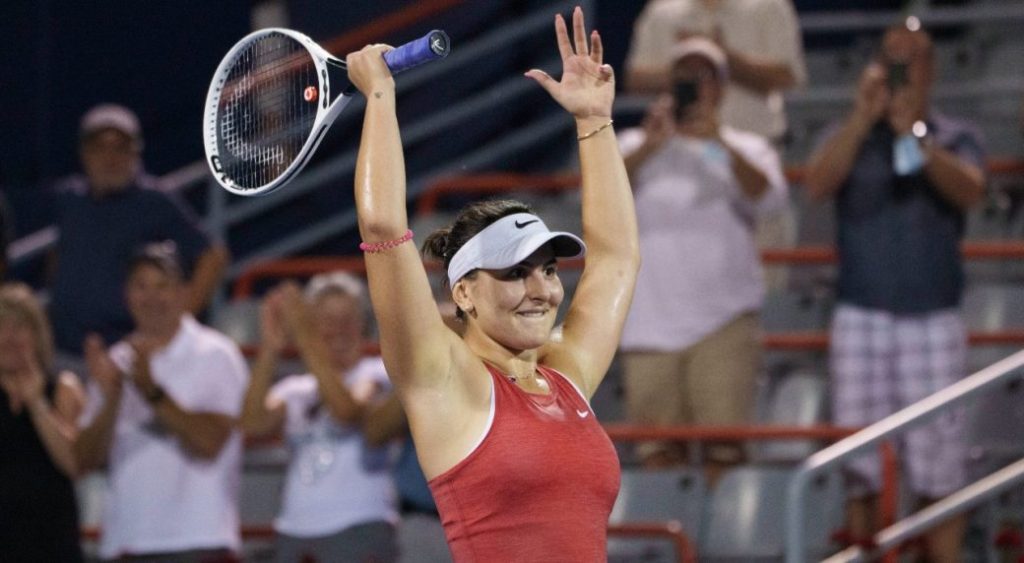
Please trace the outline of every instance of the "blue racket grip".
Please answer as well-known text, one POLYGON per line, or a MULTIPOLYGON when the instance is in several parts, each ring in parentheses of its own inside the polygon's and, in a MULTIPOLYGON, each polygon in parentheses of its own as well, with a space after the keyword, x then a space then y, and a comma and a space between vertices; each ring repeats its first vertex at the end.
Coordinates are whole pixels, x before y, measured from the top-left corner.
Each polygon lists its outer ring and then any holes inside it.
POLYGON ((391 72, 395 74, 433 60, 446 57, 450 51, 450 39, 444 31, 434 30, 420 38, 402 45, 382 55, 391 72))

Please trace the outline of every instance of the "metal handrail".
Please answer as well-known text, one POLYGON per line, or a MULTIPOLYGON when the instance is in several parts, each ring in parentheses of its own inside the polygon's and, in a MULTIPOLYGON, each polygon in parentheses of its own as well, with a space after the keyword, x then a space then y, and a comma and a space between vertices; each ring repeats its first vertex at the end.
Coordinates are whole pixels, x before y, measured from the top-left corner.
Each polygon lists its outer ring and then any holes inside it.
POLYGON ((856 546, 851 547, 827 559, 824 563, 833 563, 858 561, 863 558, 898 546, 907 539, 918 535, 937 523, 977 506, 987 499, 999 494, 1018 483, 1024 482, 1024 458, 966 487, 906 518, 881 530, 875 537, 876 549, 869 553, 856 546))
MULTIPOLYGON (((1021 375, 1020 371, 1024 366, 1024 351, 1020 351, 975 373, 960 381, 869 426, 861 431, 830 446, 812 455, 800 465, 789 485, 786 515, 786 563, 801 563, 805 561, 803 524, 808 487, 816 477, 840 462, 862 452, 897 433, 926 421, 944 410, 962 403, 988 388, 1021 375)), ((887 541, 893 542, 903 538, 911 531, 936 523, 940 516, 947 516, 955 511, 963 511, 969 507, 969 500, 955 498, 952 506, 946 505, 929 513, 927 519, 915 521, 913 528, 905 524, 897 529, 901 535, 896 540, 891 533, 885 537, 887 541)), ((994 494, 993 486, 990 482, 981 493, 994 494)), ((974 496, 978 491, 971 489, 970 494, 974 496)))

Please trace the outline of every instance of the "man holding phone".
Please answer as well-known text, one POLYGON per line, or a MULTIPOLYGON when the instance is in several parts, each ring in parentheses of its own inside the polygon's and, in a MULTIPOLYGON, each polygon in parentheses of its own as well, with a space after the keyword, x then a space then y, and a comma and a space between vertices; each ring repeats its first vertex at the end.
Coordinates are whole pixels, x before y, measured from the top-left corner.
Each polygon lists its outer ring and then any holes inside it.
MULTIPOLYGON (((863 71, 851 113, 827 132, 810 160, 805 183, 813 198, 835 198, 840 262, 836 305, 831 332, 832 413, 835 425, 857 427, 868 425, 951 384, 965 375, 967 344, 965 329, 958 308, 964 278, 959 249, 967 209, 985 195, 984 156, 979 135, 972 126, 946 117, 930 107, 929 94, 935 74, 933 44, 915 17, 885 32, 880 57, 863 71)), ((944 497, 966 484, 962 412, 950 412, 905 434, 903 453, 912 491, 926 502, 944 497)), ((852 543, 869 542, 878 527, 874 519, 881 481, 879 460, 865 455, 849 465, 848 539, 852 543)), ((957 516, 925 535, 929 561, 959 561, 966 519, 957 516)))
MULTIPOLYGON (((758 312, 764 296, 763 274, 753 236, 757 218, 782 208, 787 199, 787 187, 777 152, 765 137, 720 125, 720 109, 729 73, 725 54, 713 41, 694 37, 677 44, 672 51, 671 84, 649 110, 642 127, 624 131, 619 140, 635 193, 642 261, 632 308, 620 343, 624 354, 628 415, 636 422, 654 424, 693 424, 716 425, 742 424, 751 421, 760 353, 758 312)), ((713 482, 724 468, 742 461, 742 449, 734 444, 711 444, 705 458, 709 480, 713 482)), ((663 466, 684 462, 684 451, 667 444, 643 444, 637 451, 648 466, 663 466)))

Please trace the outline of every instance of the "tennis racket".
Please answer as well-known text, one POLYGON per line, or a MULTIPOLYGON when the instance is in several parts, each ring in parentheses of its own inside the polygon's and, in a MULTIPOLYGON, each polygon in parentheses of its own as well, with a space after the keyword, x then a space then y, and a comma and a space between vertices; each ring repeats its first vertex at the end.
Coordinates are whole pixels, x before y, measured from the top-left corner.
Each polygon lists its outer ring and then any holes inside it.
MULTIPOLYGON (((204 112, 204 143, 208 163, 217 182, 230 192, 245 196, 265 195, 287 184, 307 163, 329 127, 357 92, 344 75, 345 62, 333 56, 304 34, 284 28, 269 28, 250 33, 231 48, 218 67, 208 90, 204 112), (332 86, 330 78, 333 73, 338 79, 332 86)), ((435 30, 422 37, 386 53, 383 58, 393 74, 432 60, 445 57, 450 50, 450 40, 443 31, 435 30)))

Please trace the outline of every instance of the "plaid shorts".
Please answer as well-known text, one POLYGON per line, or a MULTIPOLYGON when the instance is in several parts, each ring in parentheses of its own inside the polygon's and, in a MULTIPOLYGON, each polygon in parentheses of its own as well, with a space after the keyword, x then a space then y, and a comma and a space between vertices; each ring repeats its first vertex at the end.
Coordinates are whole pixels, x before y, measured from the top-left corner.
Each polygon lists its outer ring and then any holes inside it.
MULTIPOLYGON (((832 381, 832 409, 835 425, 858 427, 869 425, 958 381, 966 374, 967 339, 964 324, 956 310, 944 310, 916 316, 898 316, 887 312, 840 304, 836 309, 831 328, 830 370, 832 381)), ((901 464, 910 480, 909 486, 916 494, 931 498, 940 498, 966 485, 966 445, 964 437, 965 411, 961 408, 947 411, 901 434, 901 464)), ((879 491, 881 486, 881 466, 876 453, 855 457, 846 467, 850 480, 851 492, 856 495, 879 491)))

